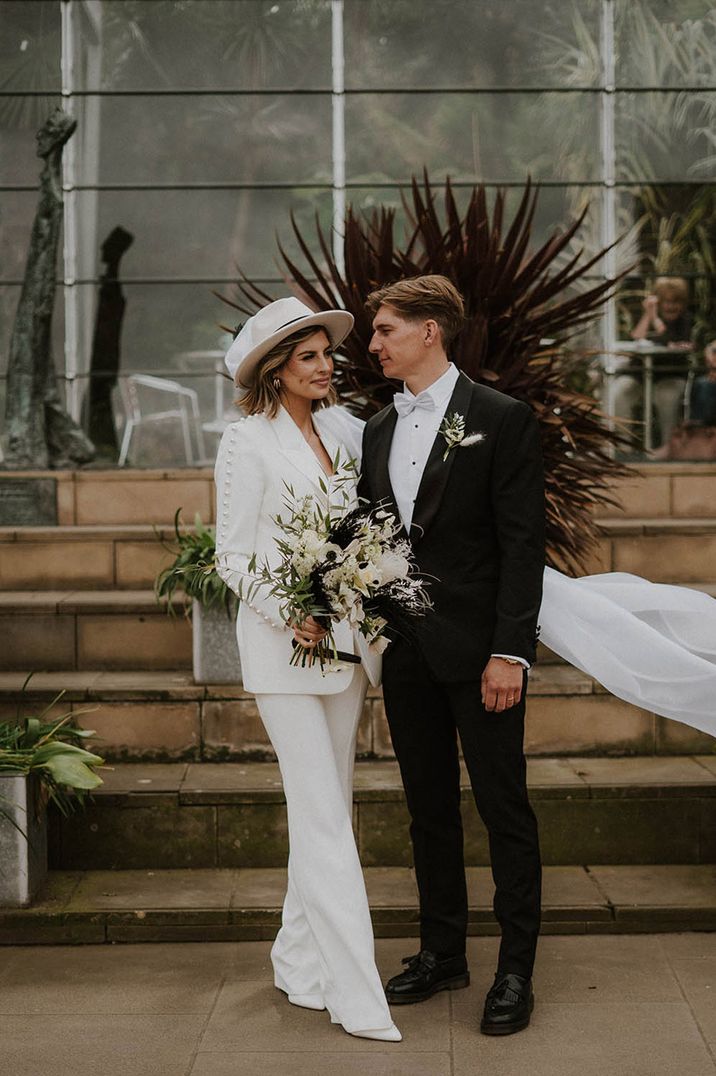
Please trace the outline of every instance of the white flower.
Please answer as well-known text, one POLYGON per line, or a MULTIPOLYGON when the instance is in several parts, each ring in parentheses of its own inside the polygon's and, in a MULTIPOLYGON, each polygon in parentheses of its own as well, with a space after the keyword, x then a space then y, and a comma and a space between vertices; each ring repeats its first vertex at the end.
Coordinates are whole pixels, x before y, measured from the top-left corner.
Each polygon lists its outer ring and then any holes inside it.
POLYGON ((384 584, 396 579, 405 577, 409 574, 410 566, 408 559, 397 551, 389 549, 382 553, 376 564, 376 569, 380 574, 382 583, 384 584))
POLYGON ((486 435, 482 431, 465 436, 465 418, 456 412, 449 416, 445 416, 439 430, 445 441, 447 446, 443 456, 443 462, 447 460, 450 451, 456 447, 468 447, 484 440, 486 435))

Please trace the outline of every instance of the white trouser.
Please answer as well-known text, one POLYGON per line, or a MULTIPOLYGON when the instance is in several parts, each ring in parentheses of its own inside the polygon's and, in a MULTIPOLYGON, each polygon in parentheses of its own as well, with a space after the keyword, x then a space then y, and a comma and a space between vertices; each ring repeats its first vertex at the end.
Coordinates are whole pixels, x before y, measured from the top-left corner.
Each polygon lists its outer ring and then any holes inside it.
POLYGON ((327 1007, 332 1019, 350 1032, 391 1027, 392 1021, 374 959, 374 940, 363 876, 352 828, 352 782, 357 729, 368 681, 362 667, 356 669, 350 685, 344 692, 326 695, 257 694, 258 709, 279 760, 287 804, 290 850, 287 888, 281 927, 271 952, 276 986, 311 1007, 327 1007))

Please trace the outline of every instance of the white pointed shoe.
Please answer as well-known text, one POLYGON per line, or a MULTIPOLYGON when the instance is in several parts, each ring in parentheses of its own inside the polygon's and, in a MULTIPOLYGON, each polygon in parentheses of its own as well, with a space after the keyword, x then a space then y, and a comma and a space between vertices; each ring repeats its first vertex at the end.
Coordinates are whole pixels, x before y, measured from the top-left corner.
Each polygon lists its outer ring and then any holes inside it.
POLYGON ((390 1028, 361 1030, 350 1032, 353 1036, 381 1041, 394 1042, 398 1042, 402 1041, 402 1035, 397 1027, 393 1024, 390 1028))

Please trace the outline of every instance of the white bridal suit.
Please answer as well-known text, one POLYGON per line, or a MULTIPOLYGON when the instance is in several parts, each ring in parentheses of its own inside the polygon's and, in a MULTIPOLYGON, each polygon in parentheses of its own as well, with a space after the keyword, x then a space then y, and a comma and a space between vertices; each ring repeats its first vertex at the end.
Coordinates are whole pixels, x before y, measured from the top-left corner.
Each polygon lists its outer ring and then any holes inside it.
MULTIPOLYGON (((333 1020, 350 1032, 391 1028, 392 1020, 374 961, 373 935, 363 877, 352 829, 352 785, 356 735, 368 681, 379 683, 380 661, 344 622, 335 626, 334 637, 338 650, 361 654, 362 664, 344 663, 323 673, 319 667, 290 667, 292 632, 281 620, 277 600, 262 590, 239 604, 237 632, 245 688, 256 695, 259 711, 278 757, 287 803, 290 849, 287 891, 280 930, 271 953, 276 983, 294 1003, 311 1008, 327 1008, 333 1020)), ((258 414, 231 424, 224 433, 216 462, 217 505, 216 556, 218 573, 235 593, 250 584, 249 562, 253 554, 273 565, 277 560, 276 538, 282 535, 272 518, 285 511, 288 485, 297 497, 308 495, 325 503, 327 493, 339 501, 344 490, 354 497, 354 485, 335 481, 346 477, 344 465, 360 448, 357 441, 346 451, 346 434, 337 439, 335 422, 343 410, 335 407, 314 413, 314 424, 332 460, 343 450, 335 477, 330 480, 289 414, 282 407, 274 420, 258 414)))

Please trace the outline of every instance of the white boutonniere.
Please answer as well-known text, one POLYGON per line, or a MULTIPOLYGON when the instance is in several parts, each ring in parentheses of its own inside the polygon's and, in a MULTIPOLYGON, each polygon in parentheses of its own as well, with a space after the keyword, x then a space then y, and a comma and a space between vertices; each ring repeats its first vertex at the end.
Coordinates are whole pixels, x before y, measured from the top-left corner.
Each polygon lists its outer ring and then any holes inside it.
POLYGON ((443 456, 443 462, 446 461, 451 449, 458 447, 467 447, 479 443, 485 439, 485 433, 478 432, 465 436, 465 418, 456 412, 449 416, 446 415, 438 431, 446 442, 447 446, 443 456))

